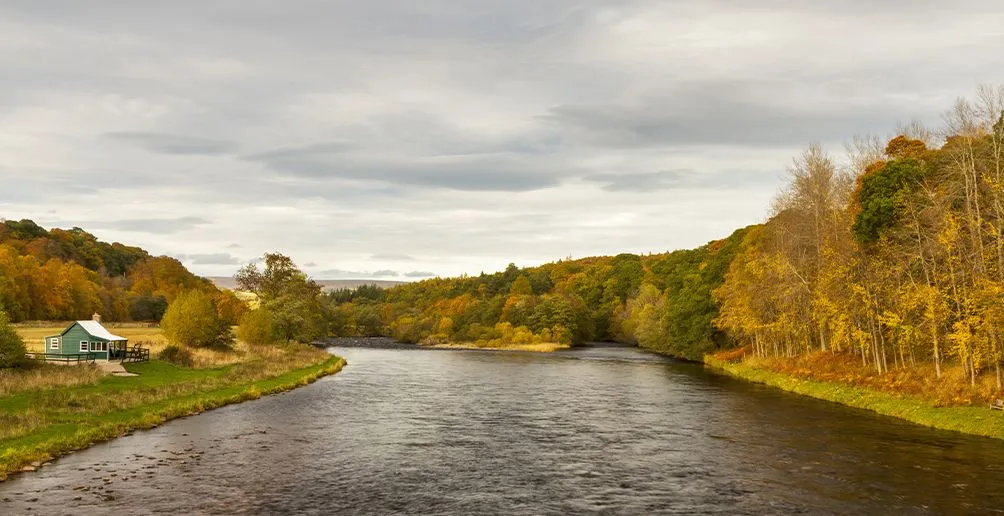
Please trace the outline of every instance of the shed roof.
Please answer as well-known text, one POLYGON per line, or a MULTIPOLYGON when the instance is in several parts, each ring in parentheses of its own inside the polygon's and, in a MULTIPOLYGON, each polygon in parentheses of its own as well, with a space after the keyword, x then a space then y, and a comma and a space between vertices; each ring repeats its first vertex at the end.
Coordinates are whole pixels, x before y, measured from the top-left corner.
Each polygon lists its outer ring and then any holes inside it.
POLYGON ((93 336, 110 341, 126 341, 126 338, 112 334, 98 322, 93 320, 81 320, 75 322, 83 327, 86 332, 93 336))

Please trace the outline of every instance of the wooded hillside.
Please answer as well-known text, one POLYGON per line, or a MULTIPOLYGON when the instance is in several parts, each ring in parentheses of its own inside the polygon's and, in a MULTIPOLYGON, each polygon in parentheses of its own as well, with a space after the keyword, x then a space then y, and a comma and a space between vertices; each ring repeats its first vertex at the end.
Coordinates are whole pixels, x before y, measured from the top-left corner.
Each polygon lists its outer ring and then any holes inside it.
POLYGON ((0 309, 6 312, 12 321, 37 320, 67 320, 87 318, 97 311, 108 321, 158 321, 170 301, 182 291, 197 289, 217 295, 219 291, 210 282, 192 274, 176 259, 164 256, 155 257, 140 248, 103 242, 80 228, 46 230, 30 220, 0 220, 0 309))

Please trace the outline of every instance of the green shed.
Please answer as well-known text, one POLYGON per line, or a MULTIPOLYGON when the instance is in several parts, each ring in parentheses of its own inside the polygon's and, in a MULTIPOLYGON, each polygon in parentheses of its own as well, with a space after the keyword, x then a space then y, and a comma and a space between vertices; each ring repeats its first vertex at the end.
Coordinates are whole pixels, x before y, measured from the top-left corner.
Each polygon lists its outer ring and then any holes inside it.
POLYGON ((45 336, 45 353, 51 355, 71 355, 92 354, 95 359, 104 360, 124 358, 126 355, 128 339, 113 334, 100 324, 100 315, 95 314, 92 320, 73 321, 60 335, 45 336))

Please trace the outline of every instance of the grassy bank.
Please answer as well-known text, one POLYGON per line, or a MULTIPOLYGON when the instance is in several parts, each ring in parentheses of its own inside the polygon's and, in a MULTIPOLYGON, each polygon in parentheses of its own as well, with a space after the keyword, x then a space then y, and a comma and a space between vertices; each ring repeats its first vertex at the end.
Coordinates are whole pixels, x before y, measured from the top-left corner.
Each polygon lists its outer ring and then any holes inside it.
POLYGON ((133 430, 154 427, 168 420, 306 385, 323 376, 335 373, 344 366, 344 360, 304 344, 263 348, 248 348, 236 363, 214 368, 186 368, 155 360, 147 363, 127 364, 126 368, 139 376, 131 377, 100 376, 87 369, 51 365, 21 374, 51 379, 53 375, 65 377, 65 383, 51 382, 36 387, 15 378, 7 379, 8 384, 23 387, 7 389, 5 395, 0 395, 0 480, 32 463, 43 463, 61 455, 122 435, 133 430))
POLYGON ((937 402, 917 396, 903 395, 834 382, 802 378, 755 367, 741 361, 733 361, 707 356, 704 364, 714 369, 742 379, 779 388, 786 391, 876 412, 883 415, 899 418, 910 422, 929 427, 1000 439, 1004 439, 1004 414, 990 410, 987 406, 937 406, 937 402))

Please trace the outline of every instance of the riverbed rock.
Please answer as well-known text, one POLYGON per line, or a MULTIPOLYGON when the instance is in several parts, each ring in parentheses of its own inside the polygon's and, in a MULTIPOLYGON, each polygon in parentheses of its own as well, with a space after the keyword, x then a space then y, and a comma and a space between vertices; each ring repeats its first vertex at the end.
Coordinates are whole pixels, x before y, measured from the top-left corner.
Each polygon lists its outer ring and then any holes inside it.
POLYGON ((29 465, 25 465, 27 466, 22 467, 20 471, 23 472, 33 472, 37 470, 37 467, 29 465))

